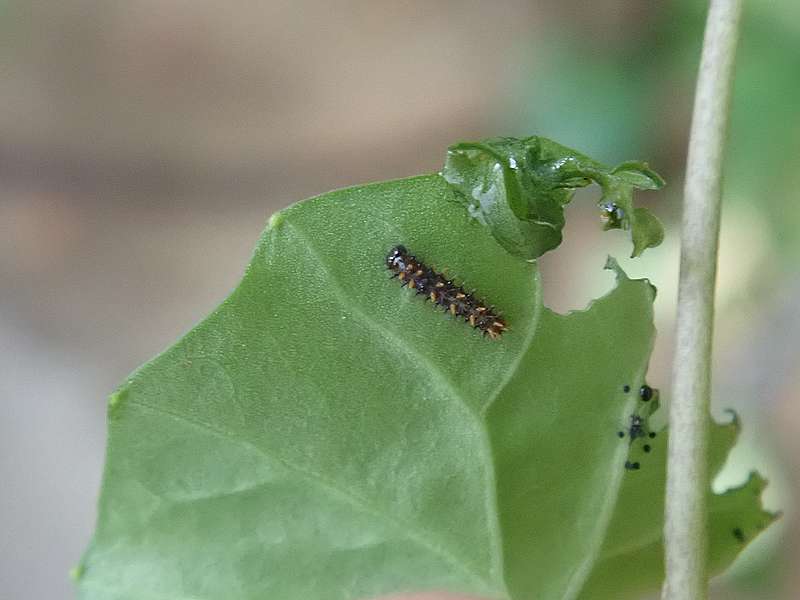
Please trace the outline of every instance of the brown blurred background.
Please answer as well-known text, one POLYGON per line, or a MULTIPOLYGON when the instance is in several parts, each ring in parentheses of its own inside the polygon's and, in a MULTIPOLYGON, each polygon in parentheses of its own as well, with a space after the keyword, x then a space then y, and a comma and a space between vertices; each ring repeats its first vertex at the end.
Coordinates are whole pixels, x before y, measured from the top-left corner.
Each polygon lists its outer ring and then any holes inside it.
MULTIPOLYGON (((398 2, 308 0, 218 3, 205 0, 73 0, 58 2, 0 2, 0 598, 72 598, 67 572, 76 562, 92 531, 104 449, 105 396, 134 368, 164 348, 219 303, 237 282, 268 215, 291 202, 337 187, 439 170, 450 142, 496 135, 547 135, 610 163, 645 158, 670 181, 666 192, 641 196, 668 224, 668 241, 641 259, 623 264, 635 276, 648 276, 659 288, 657 307, 659 337, 648 381, 668 395, 677 257, 677 229, 683 163, 705 4, 694 0, 545 0, 398 2)), ((752 545, 714 588, 718 598, 798 598, 800 544, 792 501, 800 486, 800 412, 795 399, 800 373, 794 347, 800 336, 800 275, 796 266, 800 245, 800 4, 795 0, 749 0, 746 8, 727 169, 716 334, 715 413, 732 406, 744 416, 744 434, 716 486, 737 484, 755 466, 770 477, 767 505, 786 510, 786 517, 752 545)), ((571 208, 564 246, 543 259, 547 303, 560 311, 579 307, 611 286, 611 277, 601 271, 607 253, 625 257, 630 249, 623 233, 600 233, 591 193, 580 195, 571 208)))

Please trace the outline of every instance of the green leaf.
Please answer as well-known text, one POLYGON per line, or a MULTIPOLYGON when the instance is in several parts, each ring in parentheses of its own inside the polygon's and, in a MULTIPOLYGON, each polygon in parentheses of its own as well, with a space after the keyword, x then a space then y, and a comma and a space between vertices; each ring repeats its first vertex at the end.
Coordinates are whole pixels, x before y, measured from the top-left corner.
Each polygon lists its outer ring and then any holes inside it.
MULTIPOLYGON (((441 589, 515 600, 575 598, 616 577, 618 591, 658 586, 660 573, 653 564, 627 582, 628 565, 612 559, 649 541, 657 546, 661 526, 659 505, 662 496, 665 435, 659 434, 650 454, 642 451, 645 438, 617 437, 639 414, 644 434, 658 398, 645 402, 639 396, 654 336, 652 306, 655 290, 646 280, 629 280, 613 260, 617 287, 582 311, 561 315, 544 308, 536 264, 518 260, 497 244, 490 230, 469 216, 443 176, 432 175, 336 191, 295 205, 273 216, 237 289, 209 317, 168 350, 133 374, 110 399, 107 459, 96 533, 75 574, 82 600, 211 599, 352 600, 403 591, 441 589), (496 341, 433 307, 389 277, 384 257, 398 243, 472 288, 501 311, 510 329, 496 341), (642 469, 626 471, 625 462, 636 460, 642 469), (607 577, 597 584, 599 564, 607 577)), ((718 514, 742 526, 750 537, 752 516, 759 513, 757 494, 744 494, 718 514)), ((742 544, 723 534, 714 546, 715 561, 729 562, 742 544)), ((717 439, 714 452, 724 454, 733 439, 717 439)))
POLYGON ((489 229, 498 242, 511 254, 527 259, 535 259, 560 244, 564 222, 564 206, 571 201, 575 190, 595 182, 601 186, 602 194, 598 204, 603 211, 607 229, 630 229, 634 245, 633 256, 638 256, 647 248, 659 245, 663 239, 663 226, 647 209, 633 208, 633 189, 659 189, 665 184, 662 178, 645 163, 630 161, 611 169, 574 150, 542 137, 532 136, 527 138, 495 138, 477 142, 463 142, 450 147, 442 175, 456 190, 457 196, 472 216, 489 229))
POLYGON ((647 209, 643 207, 638 207, 633 210, 632 216, 635 226, 631 228, 633 243, 633 248, 632 257, 640 256, 646 248, 658 246, 663 240, 664 235, 662 226, 659 220, 647 209))
POLYGON ((659 189, 665 185, 664 179, 653 170, 645 163, 634 161, 623 163, 614 168, 612 172, 614 175, 635 187, 641 189, 655 190, 659 189))

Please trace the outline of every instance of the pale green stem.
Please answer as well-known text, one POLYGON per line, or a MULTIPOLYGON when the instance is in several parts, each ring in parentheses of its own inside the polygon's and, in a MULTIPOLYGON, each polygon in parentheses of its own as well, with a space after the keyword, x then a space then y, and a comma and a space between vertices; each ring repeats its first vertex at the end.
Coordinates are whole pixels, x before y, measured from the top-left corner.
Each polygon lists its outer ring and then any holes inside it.
POLYGON ((706 26, 696 92, 688 152, 682 221, 681 254, 675 351, 673 367, 665 525, 666 578, 662 592, 663 600, 704 600, 707 596, 707 497, 710 487, 707 463, 714 298, 721 199, 721 170, 733 75, 733 68, 741 11, 741 0, 711 0, 706 26))

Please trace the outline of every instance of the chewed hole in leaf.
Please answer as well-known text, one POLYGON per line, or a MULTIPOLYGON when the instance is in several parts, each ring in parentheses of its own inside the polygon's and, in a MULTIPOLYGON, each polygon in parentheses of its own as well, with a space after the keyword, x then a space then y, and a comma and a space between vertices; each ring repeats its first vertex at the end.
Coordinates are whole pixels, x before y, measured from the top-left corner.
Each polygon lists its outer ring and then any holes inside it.
POLYGON ((614 287, 615 282, 613 274, 602 268, 606 254, 626 254, 629 244, 620 233, 605 234, 600 226, 594 207, 586 205, 591 194, 588 190, 581 190, 576 195, 587 202, 576 201, 565 208, 567 220, 563 230, 563 240, 557 251, 549 252, 536 260, 542 277, 543 300, 546 307, 560 314, 567 314, 571 311, 585 310, 591 302, 608 294, 614 287))

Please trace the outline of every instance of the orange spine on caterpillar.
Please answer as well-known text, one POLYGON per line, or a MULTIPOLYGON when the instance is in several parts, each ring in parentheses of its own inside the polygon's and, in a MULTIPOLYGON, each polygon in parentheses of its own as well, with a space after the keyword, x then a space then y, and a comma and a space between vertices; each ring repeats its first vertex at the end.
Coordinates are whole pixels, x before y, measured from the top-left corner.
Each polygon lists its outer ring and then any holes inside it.
POLYGON ((488 306, 474 296, 474 290, 468 292, 442 274, 427 266, 408 252, 404 246, 398 245, 391 249, 386 258, 386 265, 396 278, 400 280, 402 285, 414 289, 418 295, 422 295, 428 300, 448 311, 455 317, 463 317, 466 322, 492 339, 497 339, 507 328, 505 321, 495 310, 495 306, 488 306))

